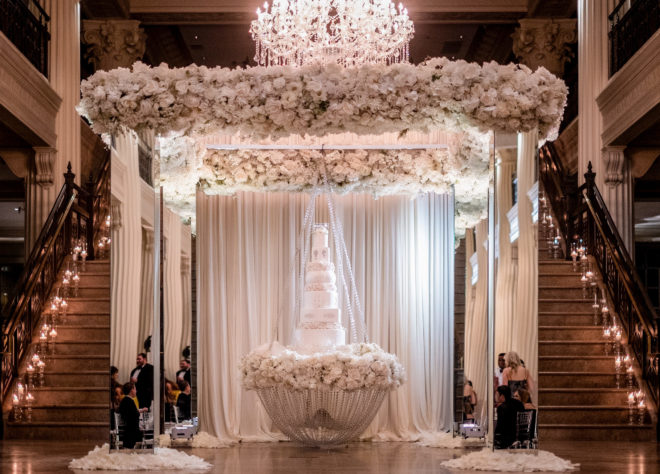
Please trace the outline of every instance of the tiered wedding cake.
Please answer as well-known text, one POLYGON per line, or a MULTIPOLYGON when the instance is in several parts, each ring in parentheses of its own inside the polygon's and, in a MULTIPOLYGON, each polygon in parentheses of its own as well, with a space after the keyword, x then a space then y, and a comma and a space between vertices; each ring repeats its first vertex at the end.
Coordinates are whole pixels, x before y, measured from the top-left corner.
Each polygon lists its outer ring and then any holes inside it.
POLYGON ((345 329, 341 326, 341 320, 336 281, 335 266, 330 260, 330 250, 328 246, 328 229, 327 224, 317 224, 313 226, 311 237, 311 250, 310 261, 306 263, 304 293, 299 326, 295 331, 294 338, 294 346, 301 353, 312 353, 325 351, 346 343, 345 329))

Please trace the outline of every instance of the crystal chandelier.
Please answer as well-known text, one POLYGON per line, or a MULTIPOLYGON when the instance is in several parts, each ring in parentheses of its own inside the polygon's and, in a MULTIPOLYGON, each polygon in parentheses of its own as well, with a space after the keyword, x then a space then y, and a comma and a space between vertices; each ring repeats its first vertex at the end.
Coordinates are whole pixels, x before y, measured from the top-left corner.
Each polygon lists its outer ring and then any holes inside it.
POLYGON ((257 9, 257 19, 252 22, 250 32, 256 43, 255 61, 261 66, 289 65, 298 66, 309 64, 327 64, 336 63, 347 67, 373 63, 386 64, 409 62, 409 41, 413 38, 414 26, 402 4, 397 7, 389 0, 273 0, 273 5, 264 4, 264 11, 257 9))

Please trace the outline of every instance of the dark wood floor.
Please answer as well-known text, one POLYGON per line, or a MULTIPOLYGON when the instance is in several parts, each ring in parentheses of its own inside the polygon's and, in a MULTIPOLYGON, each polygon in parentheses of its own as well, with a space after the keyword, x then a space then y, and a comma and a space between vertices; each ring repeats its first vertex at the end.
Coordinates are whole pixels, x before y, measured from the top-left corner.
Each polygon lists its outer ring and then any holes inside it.
MULTIPOLYGON (((355 443, 346 448, 330 451, 302 448, 286 443, 244 443, 231 448, 215 450, 205 449, 185 449, 185 451, 202 457, 214 465, 212 472, 239 474, 330 473, 363 473, 394 474, 455 472, 439 468, 442 461, 461 455, 464 451, 422 447, 411 443, 355 443)), ((655 443, 573 442, 552 441, 542 444, 542 448, 581 464, 581 472, 640 474, 655 474, 660 472, 660 445, 655 443)), ((88 443, 70 443, 46 441, 31 442, 25 441, 0 441, 0 473, 42 473, 67 472, 67 465, 72 458, 85 455, 91 447, 88 443)))

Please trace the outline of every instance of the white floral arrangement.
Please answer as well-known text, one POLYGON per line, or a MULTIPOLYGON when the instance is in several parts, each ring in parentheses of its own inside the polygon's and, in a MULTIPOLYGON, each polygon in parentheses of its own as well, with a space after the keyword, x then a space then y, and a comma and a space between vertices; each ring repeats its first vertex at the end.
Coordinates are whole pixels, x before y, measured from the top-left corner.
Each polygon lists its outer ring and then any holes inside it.
POLYGON ((162 134, 173 132, 206 134, 217 132, 237 132, 246 137, 280 137, 292 135, 321 136, 349 131, 360 134, 374 134, 412 130, 427 131, 432 129, 457 130, 475 127, 483 131, 525 132, 538 126, 540 139, 556 139, 568 91, 563 81, 541 67, 534 71, 523 65, 488 63, 482 65, 443 58, 433 58, 421 64, 365 65, 355 68, 344 68, 338 65, 293 67, 253 67, 233 69, 192 65, 182 68, 170 68, 166 63, 153 68, 139 62, 128 68, 99 71, 82 82, 79 110, 90 122, 96 133, 115 133, 124 129, 150 129, 162 134))
POLYGON ((395 194, 414 195, 427 192, 445 193, 454 188, 456 203, 456 223, 457 235, 462 235, 465 228, 472 227, 485 216, 489 179, 489 135, 463 132, 452 141, 447 149, 397 150, 374 150, 328 151, 324 154, 316 150, 208 150, 190 137, 160 138, 160 179, 166 204, 186 219, 194 221, 196 189, 200 189, 209 194, 232 194, 239 191, 278 192, 305 192, 323 184, 321 168, 325 169, 329 183, 337 193, 364 192, 379 196, 395 194))
POLYGON ((300 354, 292 349, 280 347, 274 351, 267 350, 262 346, 243 357, 240 366, 243 388, 250 390, 282 386, 297 390, 316 389, 329 389, 352 390, 367 388, 395 389, 405 381, 405 372, 395 355, 386 352, 375 343, 357 343, 338 347, 333 351, 307 355, 300 354))

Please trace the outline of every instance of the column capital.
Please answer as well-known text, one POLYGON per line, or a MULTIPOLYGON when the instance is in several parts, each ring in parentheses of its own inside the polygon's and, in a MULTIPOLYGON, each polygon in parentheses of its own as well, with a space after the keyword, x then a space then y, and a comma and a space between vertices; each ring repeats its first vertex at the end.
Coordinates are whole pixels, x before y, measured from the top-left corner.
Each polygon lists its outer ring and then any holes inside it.
POLYGON ((615 187, 622 183, 624 179, 624 167, 626 163, 625 153, 624 155, 625 146, 607 146, 602 149, 602 158, 605 165, 605 174, 604 181, 607 186, 611 187, 615 187))
POLYGON ((570 58, 568 44, 577 42, 577 19, 562 19, 524 18, 519 20, 520 25, 513 34, 513 52, 523 63, 534 70, 542 66, 559 77, 563 75, 564 65, 570 58))
POLYGON ((89 47, 86 56, 89 62, 93 64, 95 70, 108 70, 120 67, 129 67, 136 61, 141 59, 144 54, 146 46, 146 35, 137 20, 109 19, 107 20, 83 20, 82 42, 89 47))
POLYGON ((53 185, 54 181, 53 169, 57 156, 57 149, 50 147, 32 147, 35 153, 34 157, 35 169, 35 182, 42 187, 47 188, 53 185))

